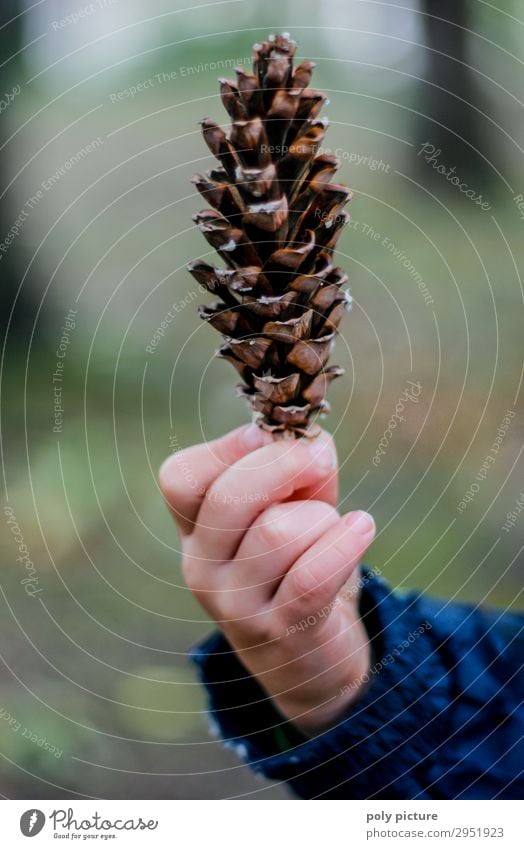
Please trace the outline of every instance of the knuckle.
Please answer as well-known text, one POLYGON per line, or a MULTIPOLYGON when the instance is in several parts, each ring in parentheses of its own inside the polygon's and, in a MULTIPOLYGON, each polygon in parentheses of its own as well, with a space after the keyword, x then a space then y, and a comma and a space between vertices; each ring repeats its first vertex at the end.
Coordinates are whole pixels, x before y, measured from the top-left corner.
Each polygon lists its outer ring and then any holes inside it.
POLYGON ((189 590, 197 597, 205 590, 202 579, 202 571, 199 563, 192 558, 187 557, 183 559, 182 570, 184 580, 189 590))
POLYGON ((279 637, 275 624, 270 616, 264 611, 258 611, 253 614, 239 619, 238 617, 230 620, 229 629, 236 644, 245 647, 249 645, 252 647, 272 642, 279 637))
POLYGON ((358 541, 355 542, 351 536, 348 540, 347 534, 342 534, 335 538, 334 538, 330 546, 330 552, 332 553, 334 562, 340 566, 344 566, 355 558, 358 548, 358 541))
POLYGON ((160 469, 158 474, 160 486, 170 505, 175 508, 180 501, 198 489, 198 483, 193 473, 185 451, 170 456, 165 460, 160 469))
POLYGON ((292 571, 289 577, 291 582, 290 588, 291 604, 296 607, 309 606, 313 605, 323 599, 323 588, 321 583, 312 574, 307 567, 298 565, 292 571))
POLYGON ((270 550, 278 548, 290 541, 292 534, 290 515, 290 508, 285 505, 273 505, 265 510, 260 517, 258 527, 258 533, 260 537, 262 546, 270 550))
POLYGON ((334 507, 323 502, 317 501, 306 501, 297 503, 274 504, 269 507, 262 513, 257 524, 259 533, 259 544, 267 550, 277 549, 302 537, 305 530, 323 530, 339 518, 338 513, 334 507))
POLYGON ((216 597, 216 603, 222 619, 229 622, 234 626, 237 622, 242 629, 246 620, 246 608, 249 603, 249 588, 239 587, 229 582, 227 586, 221 585, 216 597))
POLYGON ((290 619, 289 615, 289 610, 287 606, 281 606, 279 607, 273 608, 272 613, 269 639, 275 643, 281 640, 285 637, 289 635, 289 625, 290 619))
POLYGON ((309 501, 304 503, 304 508, 307 512, 306 517, 310 515, 315 524, 318 525, 322 522, 329 526, 339 521, 340 517, 339 513, 335 507, 323 501, 309 501))
POLYGON ((371 541, 362 540, 359 536, 354 534, 350 528, 348 533, 348 529, 344 529, 336 536, 332 540, 330 546, 330 552, 333 564, 338 568, 345 568, 353 563, 357 563, 368 546, 370 545, 371 541))
POLYGON ((231 488, 227 489, 223 483, 219 480, 211 484, 206 493, 205 500, 208 509, 211 514, 216 515, 221 515, 225 509, 230 509, 233 502, 233 497, 231 488))

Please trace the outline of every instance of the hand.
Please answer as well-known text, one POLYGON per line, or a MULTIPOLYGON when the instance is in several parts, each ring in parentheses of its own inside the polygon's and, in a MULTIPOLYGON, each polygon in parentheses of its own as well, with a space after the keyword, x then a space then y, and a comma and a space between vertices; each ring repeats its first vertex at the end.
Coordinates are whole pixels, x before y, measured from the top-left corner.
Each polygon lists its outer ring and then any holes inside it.
POLYGON ((360 684, 370 667, 370 650, 367 635, 358 613, 359 562, 375 536, 374 520, 361 510, 340 516, 336 509, 338 469, 334 443, 325 431, 314 440, 273 441, 271 435, 252 425, 238 429, 215 441, 187 449, 167 458, 160 471, 160 485, 181 533, 184 578, 197 599, 218 624, 245 667, 256 677, 281 713, 306 734, 312 734, 338 721, 358 695, 360 684))

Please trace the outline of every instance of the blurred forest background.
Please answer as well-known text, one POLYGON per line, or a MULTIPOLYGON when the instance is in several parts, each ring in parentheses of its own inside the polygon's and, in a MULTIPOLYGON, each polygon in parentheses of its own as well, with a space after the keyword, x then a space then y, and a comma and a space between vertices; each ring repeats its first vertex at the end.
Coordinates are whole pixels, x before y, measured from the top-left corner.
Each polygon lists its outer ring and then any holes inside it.
POLYGON ((190 7, 179 0, 2 1, 0 71, 0 261, 2 314, 1 425, 4 495, 1 533, 0 698, 0 795, 19 798, 288 798, 285 789, 260 782, 208 733, 204 696, 184 653, 210 629, 202 612, 182 585, 176 534, 158 491, 155 471, 168 453, 247 421, 243 402, 234 398, 234 370, 212 358, 217 339, 196 315, 202 297, 184 266, 208 251, 190 218, 202 205, 189 178, 212 165, 196 122, 206 115, 225 123, 216 80, 249 60, 251 44, 277 30, 288 30, 299 43, 298 57, 316 60, 315 87, 329 91, 327 146, 342 158, 341 179, 353 188, 352 223, 341 240, 338 261, 349 273, 355 308, 344 322, 335 360, 347 369, 330 394, 334 411, 325 424, 335 434, 342 465, 341 510, 359 507, 373 511, 380 532, 369 559, 394 584, 489 605, 520 605, 523 517, 502 528, 521 496, 523 291, 520 276, 524 229, 522 199, 524 14, 519 2, 376 2, 372 0, 223 0, 190 7), (379 465, 371 462, 409 379, 421 385, 418 403, 406 402, 405 419, 391 433, 379 465), (28 574, 7 516, 14 515, 33 567, 34 596, 21 581, 28 574), (483 199, 484 208, 452 183, 452 173, 483 199), (171 311, 161 339, 154 334, 171 311))

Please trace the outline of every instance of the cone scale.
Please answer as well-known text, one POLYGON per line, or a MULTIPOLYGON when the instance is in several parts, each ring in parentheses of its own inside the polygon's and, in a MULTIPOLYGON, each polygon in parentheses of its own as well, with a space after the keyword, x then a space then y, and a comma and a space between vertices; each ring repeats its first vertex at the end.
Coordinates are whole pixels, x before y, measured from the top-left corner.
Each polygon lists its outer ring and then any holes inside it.
POLYGON ((203 139, 218 162, 216 168, 192 180, 210 207, 193 216, 196 224, 221 261, 221 268, 197 259, 187 267, 193 277, 218 299, 214 304, 199 307, 200 315, 224 337, 216 355, 231 362, 241 379, 237 392, 248 401, 258 425, 282 438, 314 437, 320 430, 315 418, 330 411, 326 396, 331 381, 343 373, 341 367, 328 365, 341 317, 351 304, 345 272, 333 264, 333 253, 339 236, 349 217, 343 206, 352 198, 349 188, 332 181, 341 163, 335 156, 319 153, 328 122, 318 116, 327 99, 323 93, 309 87, 314 63, 306 60, 294 68, 295 42, 283 33, 253 46, 253 74, 236 68, 237 80, 220 80, 221 100, 232 122, 228 133, 210 119, 202 120, 203 139))

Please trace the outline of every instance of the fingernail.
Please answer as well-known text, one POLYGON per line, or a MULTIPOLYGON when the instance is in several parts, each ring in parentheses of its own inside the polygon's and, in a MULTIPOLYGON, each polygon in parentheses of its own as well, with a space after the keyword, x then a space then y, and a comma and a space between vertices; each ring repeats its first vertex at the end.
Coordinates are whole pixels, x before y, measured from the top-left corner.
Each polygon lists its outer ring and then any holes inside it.
POLYGON ((334 445, 331 439, 323 435, 307 443, 307 447, 315 463, 324 468, 329 469, 335 469, 337 465, 337 459, 334 445))
POLYGON ((243 444, 248 451, 252 451, 257 449, 272 442, 272 438, 271 434, 252 423, 244 429, 241 435, 241 440, 243 444))
POLYGON ((375 532, 375 522, 372 516, 368 513, 364 511, 356 511, 346 515, 346 526, 359 535, 363 537, 368 536, 375 532))

